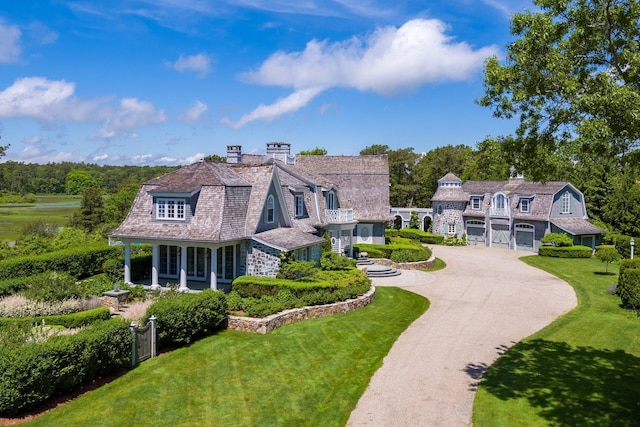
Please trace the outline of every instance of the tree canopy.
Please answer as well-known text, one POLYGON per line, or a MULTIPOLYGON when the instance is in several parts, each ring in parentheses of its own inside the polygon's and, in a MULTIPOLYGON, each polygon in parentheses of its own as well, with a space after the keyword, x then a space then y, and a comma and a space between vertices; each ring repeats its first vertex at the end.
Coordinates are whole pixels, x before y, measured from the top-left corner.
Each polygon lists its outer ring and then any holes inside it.
POLYGON ((492 108, 495 117, 520 120, 514 135, 501 141, 504 151, 519 171, 526 171, 531 179, 541 179, 573 162, 598 162, 601 157, 614 159, 616 168, 622 173, 638 163, 638 150, 640 139, 640 2, 636 0, 532 0, 539 12, 528 11, 513 15, 511 30, 516 39, 507 46, 507 54, 503 61, 495 57, 488 60, 485 67, 485 95, 478 101, 480 105, 492 108))
POLYGON ((324 148, 319 147, 315 147, 315 148, 308 150, 303 150, 298 153, 298 155, 318 155, 323 156, 327 155, 327 150, 324 148))

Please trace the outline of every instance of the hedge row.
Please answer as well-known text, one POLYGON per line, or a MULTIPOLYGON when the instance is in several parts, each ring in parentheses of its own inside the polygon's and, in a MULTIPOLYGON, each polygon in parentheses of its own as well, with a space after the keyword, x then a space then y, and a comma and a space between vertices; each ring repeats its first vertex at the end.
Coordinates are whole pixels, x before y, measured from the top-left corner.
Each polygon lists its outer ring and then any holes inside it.
POLYGON ((31 282, 32 276, 26 277, 18 277, 0 280, 0 298, 16 294, 26 289, 30 286, 31 282))
POLYGON ((616 293, 621 299, 624 307, 636 309, 640 308, 640 258, 634 258, 621 261, 620 266, 618 282, 616 289, 616 293))
POLYGON ((32 317, 12 318, 0 317, 0 327, 6 326, 10 324, 29 325, 39 324, 43 322, 47 325, 56 325, 63 326, 67 328, 74 328, 89 325, 97 321, 107 320, 111 317, 109 308, 105 307, 100 307, 93 309, 64 315, 44 316, 32 317))
MULTIPOLYGON (((130 267, 131 279, 134 282, 144 280, 149 276, 152 266, 152 254, 147 253, 136 255, 132 255, 130 259, 131 263, 130 267)), ((102 266, 103 271, 112 282, 118 282, 123 280, 124 274, 124 257, 109 259, 102 266)))
POLYGON ((572 246, 563 247, 549 246, 540 246, 538 251, 538 255, 543 256, 555 257, 562 258, 591 258, 593 252, 592 248, 585 246, 577 245, 572 246))
POLYGON ((334 292, 338 289, 352 287, 365 287, 365 291, 369 289, 370 285, 370 280, 361 272, 355 268, 347 271, 320 271, 314 276, 316 280, 310 281, 298 281, 268 277, 246 276, 237 277, 232 283, 231 289, 236 292, 243 298, 260 298, 265 295, 270 296, 275 296, 283 289, 289 290, 295 297, 299 298, 307 294, 318 292, 334 292))
POLYGON ((103 264, 107 259, 116 257, 121 253, 121 248, 114 246, 94 245, 71 248, 39 255, 16 257, 10 258, 0 261, 0 280, 34 275, 48 271, 56 271, 65 272, 77 278, 87 277, 99 272, 103 264))
POLYGON ((428 260, 432 254, 430 249, 419 245, 409 244, 397 244, 393 243, 388 245, 370 244, 355 244, 353 248, 357 248, 359 252, 366 252, 370 258, 386 258, 398 263, 405 262, 414 262, 428 260))
POLYGON ((445 237, 441 235, 437 235, 423 231, 418 229, 406 228, 399 229, 401 230, 389 229, 385 230, 385 237, 389 238, 394 237, 402 237, 411 239, 418 240, 423 243, 432 244, 443 244, 445 237))
POLYGON ((73 390, 79 385, 111 372, 117 367, 129 366, 131 355, 131 335, 128 324, 120 319, 97 323, 73 335, 54 336, 45 342, 30 343, 20 346, 6 346, 0 350, 0 414, 12 415, 37 406, 55 395, 73 390))
POLYGON ((207 335, 221 327, 226 319, 227 306, 224 292, 208 289, 198 293, 183 293, 167 294, 148 308, 142 321, 144 325, 152 315, 157 318, 157 340, 159 347, 180 346, 192 342, 195 338, 207 335))

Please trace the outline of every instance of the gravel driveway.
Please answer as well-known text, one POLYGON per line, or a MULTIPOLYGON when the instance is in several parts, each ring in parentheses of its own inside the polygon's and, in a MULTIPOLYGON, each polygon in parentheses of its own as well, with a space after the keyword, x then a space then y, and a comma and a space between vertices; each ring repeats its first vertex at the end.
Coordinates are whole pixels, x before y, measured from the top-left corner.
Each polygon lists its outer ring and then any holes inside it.
POLYGON ((577 301, 574 291, 568 284, 549 274, 528 266, 517 259, 530 253, 510 250, 474 247, 451 247, 437 246, 433 248, 434 255, 447 263, 446 269, 432 273, 405 271, 398 277, 374 279, 374 286, 397 286, 427 297, 431 302, 431 307, 400 336, 384 360, 383 365, 375 374, 348 421, 348 426, 471 426, 472 405, 478 380, 500 354, 517 342, 539 330, 576 306, 577 301))

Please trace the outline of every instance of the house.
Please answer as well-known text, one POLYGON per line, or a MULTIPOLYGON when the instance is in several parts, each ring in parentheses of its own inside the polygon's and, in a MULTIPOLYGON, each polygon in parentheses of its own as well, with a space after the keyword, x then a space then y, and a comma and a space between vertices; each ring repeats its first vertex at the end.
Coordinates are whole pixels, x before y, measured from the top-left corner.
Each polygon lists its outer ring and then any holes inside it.
POLYGON ((223 288, 239 275, 276 276, 280 262, 280 253, 293 251, 298 260, 319 260, 324 233, 329 235, 334 252, 352 255, 352 245, 357 242, 384 243, 384 229, 389 217, 389 174, 387 156, 294 156, 290 154, 290 144, 275 142, 267 144, 267 155, 243 154, 240 145, 227 146, 227 163, 200 161, 144 183, 141 187, 125 220, 111 235, 111 239, 121 241, 125 248, 124 281, 131 283, 130 245, 136 243, 152 244, 151 286, 157 288, 162 282, 178 283, 181 289, 223 288))
POLYGON ((454 174, 448 173, 438 181, 438 187, 432 199, 433 213, 433 233, 459 238, 466 233, 468 244, 533 251, 537 251, 541 239, 545 234, 553 232, 565 233, 573 237, 575 243, 594 248, 600 242, 603 230, 591 224, 588 220, 583 194, 569 182, 549 182, 545 183, 525 181, 521 174, 506 181, 468 181, 464 183, 454 174))

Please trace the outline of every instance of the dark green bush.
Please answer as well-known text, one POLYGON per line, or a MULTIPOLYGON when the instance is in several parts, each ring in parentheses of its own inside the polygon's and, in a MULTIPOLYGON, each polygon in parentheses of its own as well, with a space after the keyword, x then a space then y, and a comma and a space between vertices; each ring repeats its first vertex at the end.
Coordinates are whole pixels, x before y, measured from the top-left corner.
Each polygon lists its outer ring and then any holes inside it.
POLYGON ((558 247, 568 247, 573 245, 573 239, 565 233, 549 233, 541 238, 540 241, 541 243, 548 244, 558 247))
POLYGON ((104 262, 108 259, 118 256, 121 252, 121 248, 113 246, 106 246, 103 244, 98 244, 71 248, 39 255, 14 257, 0 261, 0 280, 36 275, 44 272, 51 271, 65 272, 76 278, 88 277, 99 272, 104 262))
POLYGON ((22 292, 25 297, 34 301, 43 301, 48 302, 61 301, 72 298, 79 298, 79 289, 76 279, 70 275, 64 272, 57 272, 53 271, 39 274, 31 277, 31 283, 29 287, 22 292))
POLYGON ((31 282, 31 276, 26 277, 19 277, 1 280, 0 281, 0 298, 7 296, 16 294, 28 288, 31 282))
POLYGON ((278 273, 277 278, 281 279, 305 281, 313 281, 317 270, 315 267, 315 262, 311 261, 289 261, 289 262, 282 264, 278 273))
POLYGON ((242 308, 243 298, 239 295, 237 291, 231 291, 226 295, 227 305, 228 310, 233 311, 237 311, 242 310, 242 308))
POLYGON ((56 336, 44 342, 28 343, 23 345, 5 346, 0 350, 0 414, 12 415, 36 406, 57 394, 69 391, 84 383, 110 372, 117 367, 126 366, 130 363, 131 351, 131 336, 128 324, 120 319, 115 319, 96 323, 90 327, 74 335, 56 336))
MULTIPOLYGON (((145 253, 130 256, 131 263, 130 268, 131 280, 134 282, 146 279, 150 273, 152 265, 152 254, 145 253)), ((124 276, 124 257, 120 257, 106 260, 102 266, 103 271, 112 282, 118 282, 123 280, 124 276)))
POLYGON ((621 270, 619 276, 618 283, 616 287, 616 294, 621 298, 623 307, 635 309, 640 309, 640 268, 626 268, 621 270))
MULTIPOLYGON (((615 240, 615 247, 619 254, 625 259, 629 259, 631 255, 631 246, 630 244, 631 236, 623 235, 618 235, 615 240)), ((639 243, 640 245, 640 240, 639 243)))
POLYGON ((554 246, 540 246, 538 252, 539 256, 544 256, 564 258, 591 258, 593 251, 590 247, 578 245, 573 246, 558 247, 554 246))
POLYGON ((397 263, 402 263, 423 261, 430 258, 430 252, 426 248, 422 247, 417 247, 414 249, 404 249, 394 250, 391 255, 391 260, 397 263))
POLYGON ((398 237, 399 233, 399 230, 395 229, 391 229, 387 228, 386 230, 385 228, 385 237, 389 238, 392 237, 398 237))
POLYGON ((381 258, 390 259, 396 262, 412 262, 428 260, 431 256, 431 250, 419 244, 394 243, 396 242, 395 238, 392 238, 392 243, 387 245, 363 244, 353 245, 361 252, 367 252, 370 258, 381 258), (410 261, 396 261, 397 260, 401 260, 405 259, 410 261), (398 255, 394 255, 397 251, 398 255))
MULTIPOLYGON (((432 244, 442 244, 444 241, 444 236, 432 234, 418 229, 404 228, 398 231, 398 236, 415 240, 418 240, 423 243, 432 244)), ((396 237, 394 236, 386 235, 389 237, 396 237)))
POLYGON ((110 310, 106 307, 99 307, 94 309, 63 315, 44 316, 16 318, 0 318, 0 328, 10 324, 19 324, 31 326, 35 324, 40 324, 44 321, 45 325, 56 325, 63 326, 67 328, 74 328, 89 325, 99 321, 107 320, 111 317, 110 310))
POLYGON ((221 326, 226 318, 227 306, 224 292, 208 289, 198 293, 186 293, 171 297, 162 298, 151 305, 147 310, 143 320, 145 324, 152 315, 157 318, 158 346, 171 346, 188 344, 197 338, 213 332, 221 326))
POLYGON ((356 260, 348 257, 344 257, 337 253, 333 252, 328 252, 321 255, 320 264, 322 270, 350 270, 356 267, 356 260))

